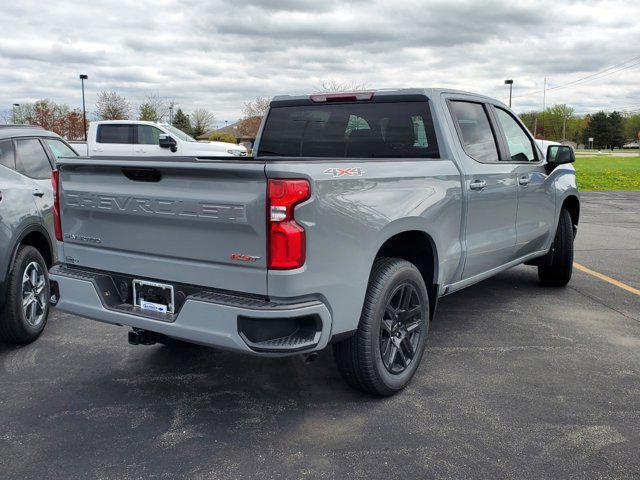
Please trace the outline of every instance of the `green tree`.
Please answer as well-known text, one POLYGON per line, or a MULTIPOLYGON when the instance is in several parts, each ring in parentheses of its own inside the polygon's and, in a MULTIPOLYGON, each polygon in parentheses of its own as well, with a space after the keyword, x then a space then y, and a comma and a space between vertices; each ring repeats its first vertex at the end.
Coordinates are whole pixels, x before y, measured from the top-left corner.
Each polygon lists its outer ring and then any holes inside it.
POLYGON ((618 111, 614 111, 609 114, 607 118, 608 124, 608 144, 612 147, 621 147, 625 142, 623 117, 618 111))
POLYGON ((606 148, 609 139, 607 113, 601 111, 587 116, 588 122, 584 132, 583 140, 585 144, 588 144, 588 139, 593 138, 593 144, 594 148, 606 148))
POLYGON ((546 139, 551 140, 567 140, 567 123, 573 118, 575 110, 571 107, 565 104, 557 104, 546 109, 544 113, 544 134, 546 139))
POLYGON ((623 121, 624 125, 623 132, 625 140, 629 141, 634 140, 638 140, 638 135, 640 131, 640 114, 633 114, 625 116, 623 121))
POLYGON ((208 140, 212 141, 216 141, 230 143, 237 143, 237 139, 236 138, 233 134, 229 133, 214 131, 208 138, 208 140))
POLYGON ((533 134, 536 126, 536 119, 541 115, 540 112, 532 111, 529 112, 525 112, 518 115, 520 119, 531 133, 533 134))
POLYGON ((139 106, 139 120, 144 121, 158 122, 158 114, 153 105, 148 103, 144 103, 139 106))
POLYGON ((190 134, 192 130, 190 121, 188 116, 184 114, 184 112, 179 108, 174 116, 172 125, 185 133, 190 134))

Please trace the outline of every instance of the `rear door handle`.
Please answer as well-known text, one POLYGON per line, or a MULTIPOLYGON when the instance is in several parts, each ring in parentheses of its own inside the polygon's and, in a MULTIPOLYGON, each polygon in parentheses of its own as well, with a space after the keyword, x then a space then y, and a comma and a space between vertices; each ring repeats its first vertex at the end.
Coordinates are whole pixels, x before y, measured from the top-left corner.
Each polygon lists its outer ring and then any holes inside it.
POLYGON ((520 178, 519 176, 518 183, 522 186, 526 186, 530 183, 531 179, 531 177, 529 176, 521 176, 520 178))
POLYGON ((476 180, 470 183, 470 189, 473 190, 481 190, 485 188, 486 186, 486 181, 482 180, 476 180))
POLYGON ((34 187, 32 191, 32 194, 35 196, 40 197, 44 196, 44 191, 37 187, 34 187))

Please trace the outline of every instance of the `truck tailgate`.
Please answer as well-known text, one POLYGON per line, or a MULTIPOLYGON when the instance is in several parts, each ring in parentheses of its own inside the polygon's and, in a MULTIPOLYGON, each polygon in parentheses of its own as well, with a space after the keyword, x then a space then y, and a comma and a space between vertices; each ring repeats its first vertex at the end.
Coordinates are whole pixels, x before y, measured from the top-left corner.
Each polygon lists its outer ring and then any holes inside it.
POLYGON ((231 161, 203 161, 192 158, 166 160, 153 158, 143 160, 109 159, 62 159, 59 163, 61 221, 63 234, 63 261, 71 265, 115 272, 146 278, 263 295, 267 294, 266 243, 266 181, 263 163, 255 160, 231 161))

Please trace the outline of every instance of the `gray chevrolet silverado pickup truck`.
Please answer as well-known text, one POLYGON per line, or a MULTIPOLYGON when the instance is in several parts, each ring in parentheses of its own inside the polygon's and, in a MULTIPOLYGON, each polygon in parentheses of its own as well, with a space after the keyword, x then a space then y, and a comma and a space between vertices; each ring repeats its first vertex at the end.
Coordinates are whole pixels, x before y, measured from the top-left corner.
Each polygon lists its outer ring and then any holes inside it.
POLYGON ((574 238, 578 224, 579 201, 571 148, 555 144, 543 153, 517 117, 504 104, 484 96, 443 89, 402 90, 275 97, 256 138, 253 158, 152 157, 148 158, 60 159, 55 180, 60 264, 51 270, 52 290, 59 298, 58 309, 112 324, 130 326, 129 342, 146 344, 173 338, 260 356, 312 354, 331 344, 339 370, 350 385, 373 394, 391 395, 407 385, 421 361, 437 299, 524 262, 537 267, 541 284, 564 287, 571 278, 574 238))

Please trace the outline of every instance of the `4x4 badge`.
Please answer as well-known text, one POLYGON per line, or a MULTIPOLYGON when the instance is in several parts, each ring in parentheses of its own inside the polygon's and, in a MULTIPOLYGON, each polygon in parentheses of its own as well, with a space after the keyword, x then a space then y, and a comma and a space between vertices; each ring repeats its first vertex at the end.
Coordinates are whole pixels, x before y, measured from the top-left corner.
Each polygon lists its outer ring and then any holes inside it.
POLYGON ((365 174, 364 170, 359 167, 350 167, 345 169, 341 168, 334 167, 325 169, 323 172, 324 174, 329 175, 333 177, 341 177, 346 176, 350 177, 357 176, 361 176, 365 174))

